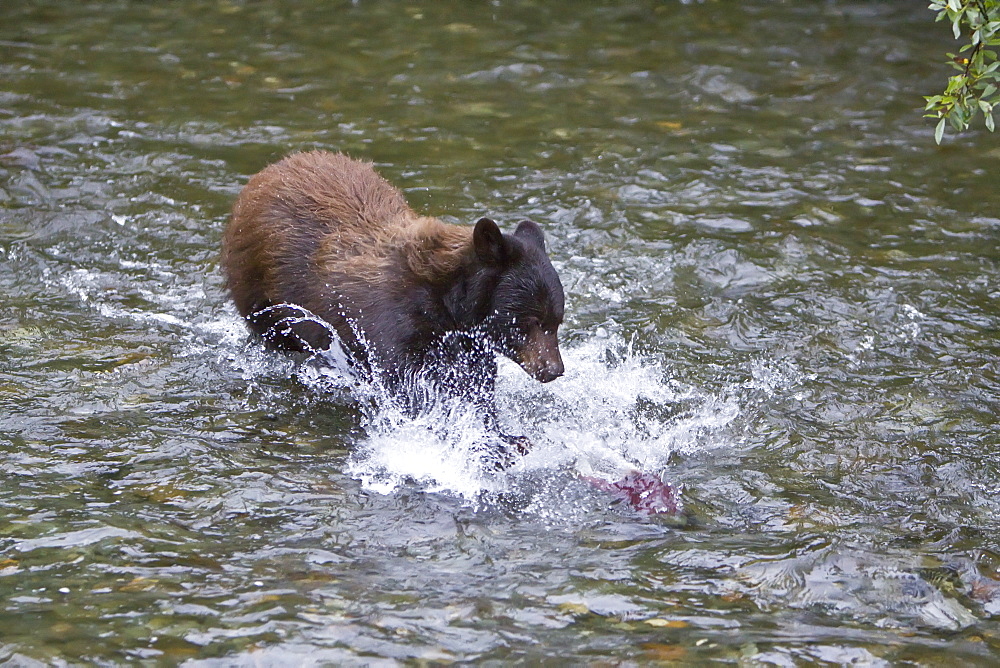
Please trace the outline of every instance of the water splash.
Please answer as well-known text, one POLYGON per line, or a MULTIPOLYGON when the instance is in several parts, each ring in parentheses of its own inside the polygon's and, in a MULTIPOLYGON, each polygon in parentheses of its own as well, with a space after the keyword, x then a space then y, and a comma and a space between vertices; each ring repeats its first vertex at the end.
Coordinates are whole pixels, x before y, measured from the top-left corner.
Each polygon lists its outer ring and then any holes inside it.
POLYGON ((718 399, 672 378, 669 370, 655 357, 638 353, 632 343, 613 333, 607 337, 593 339, 566 350, 567 374, 555 383, 542 386, 519 374, 513 365, 504 365, 499 402, 528 429, 533 439, 545 445, 542 452, 550 462, 570 462, 583 474, 604 477, 620 476, 633 469, 648 471, 663 469, 673 453, 684 453, 712 446, 710 436, 719 432, 732 422, 740 412, 734 397, 718 399))
POLYGON ((671 457, 733 445, 758 401, 797 379, 794 369, 761 362, 750 366, 748 380, 730 385, 720 392, 705 391, 674 378, 661 355, 641 353, 623 336, 602 331, 600 336, 564 348, 567 375, 549 384, 538 384, 511 361, 500 359, 496 398, 500 425, 505 433, 523 434, 534 444, 530 452, 504 471, 497 471, 495 453, 506 446, 500 436, 486 425, 474 404, 424 384, 420 409, 401 399, 375 375, 359 373, 346 348, 337 344, 327 351, 317 351, 299 363, 264 352, 259 346, 247 349, 238 362, 249 381, 258 373, 290 375, 317 394, 354 403, 360 408, 363 435, 353 445, 344 470, 370 490, 385 494, 410 484, 427 491, 452 494, 476 502, 511 493, 525 497, 527 507, 544 506, 555 485, 565 484, 566 477, 587 480, 592 488, 610 492, 646 512, 672 511, 677 508, 670 483, 671 457), (268 359, 282 358, 284 366, 276 369, 268 359))
POLYGON ((505 433, 526 435, 534 447, 504 472, 496 471, 496 453, 506 445, 470 402, 434 390, 429 385, 419 388, 425 398, 418 412, 401 400, 375 375, 359 373, 351 355, 327 323, 300 308, 282 304, 274 307, 296 310, 279 324, 316 323, 330 331, 333 346, 294 358, 270 353, 258 345, 247 346, 243 322, 232 312, 220 320, 188 318, 141 308, 126 308, 108 301, 101 288, 104 275, 80 270, 61 277, 62 286, 105 316, 186 329, 190 346, 196 352, 214 349, 248 381, 249 392, 268 391, 260 378, 279 376, 292 377, 317 394, 360 407, 363 436, 352 445, 345 471, 373 491, 387 493, 411 483, 431 492, 446 492, 470 500, 525 490, 558 472, 591 481, 596 488, 610 490, 641 471, 640 487, 663 477, 669 482, 670 457, 731 445, 733 425, 746 418, 756 397, 790 381, 789 371, 763 363, 750 370, 751 381, 719 392, 708 392, 674 378, 662 355, 641 353, 622 335, 601 330, 592 338, 563 348, 567 374, 552 383, 538 384, 511 361, 500 359, 497 387, 498 420, 505 433))
MULTIPOLYGON (((288 315, 276 323, 284 336, 294 335, 296 325, 305 322, 316 324, 330 332, 331 348, 315 351, 302 341, 306 354, 294 357, 270 353, 257 344, 246 346, 245 326, 232 311, 220 320, 183 317, 157 309, 125 308, 106 299, 103 273, 80 270, 61 277, 62 286, 105 316, 178 327, 188 333, 189 355, 215 348, 221 360, 239 369, 251 393, 275 391, 259 380, 268 377, 292 377, 318 395, 359 406, 363 435, 351 448, 345 471, 372 490, 385 494, 410 483, 428 491, 450 493, 472 501, 509 492, 522 493, 557 473, 587 480, 595 487, 627 497, 642 496, 632 507, 650 506, 645 495, 662 479, 669 484, 671 456, 731 445, 733 426, 750 412, 755 396, 770 393, 790 379, 788 370, 762 363, 750 369, 751 380, 718 393, 708 392, 674 379, 662 355, 641 353, 624 336, 601 329, 590 339, 563 348, 567 374, 553 383, 538 384, 510 360, 500 359, 496 398, 500 425, 505 433, 526 435, 534 448, 505 471, 496 471, 497 455, 508 445, 485 423, 473 403, 437 390, 421 378, 413 379, 422 401, 418 411, 387 387, 379 374, 365 374, 329 324, 298 306, 283 303, 271 307, 288 315)), ((528 506, 549 494, 543 489, 528 506)), ((364 343, 363 331, 355 336, 364 343)))
MULTIPOLYGON (((505 431, 524 434, 533 442, 533 449, 506 471, 498 472, 489 467, 483 450, 497 440, 483 425, 472 407, 457 400, 441 398, 418 416, 407 415, 376 395, 366 416, 365 435, 348 459, 347 471, 371 489, 385 493, 412 482, 429 491, 447 491, 471 500, 528 487, 555 472, 570 472, 604 490, 645 495, 669 468, 671 456, 730 445, 732 428, 744 413, 741 402, 757 391, 773 391, 777 374, 765 365, 749 384, 719 397, 677 381, 656 357, 640 354, 620 336, 614 335, 565 348, 567 375, 546 385, 538 384, 511 362, 501 361, 497 397, 499 417, 505 431), (627 489, 618 486, 630 479, 638 482, 627 489)), ((652 513, 654 504, 643 502, 652 513)))

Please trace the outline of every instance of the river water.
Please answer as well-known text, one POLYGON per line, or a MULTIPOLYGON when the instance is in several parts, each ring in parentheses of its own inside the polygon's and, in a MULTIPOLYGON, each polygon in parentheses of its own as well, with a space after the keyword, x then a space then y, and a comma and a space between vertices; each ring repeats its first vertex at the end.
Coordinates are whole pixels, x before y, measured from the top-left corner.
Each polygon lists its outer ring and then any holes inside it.
POLYGON ((1000 248, 1000 143, 984 131, 935 143, 919 97, 943 89, 951 30, 914 2, 568 2, 416 3, 71 2, 4 0, 0 25, 0 663, 253 665, 438 663, 645 663, 993 665, 1000 655, 1000 248), (266 353, 252 343, 223 291, 217 250, 230 205, 250 174, 293 150, 338 149, 374 162, 419 211, 464 224, 488 213, 507 226, 526 216, 541 222, 566 290, 565 377, 543 387, 508 362, 501 366, 500 419, 536 442, 535 451, 507 472, 482 471, 472 453, 481 434, 461 406, 412 420, 369 398, 338 371, 266 353), (634 467, 681 488, 682 514, 646 516, 582 479, 611 479, 634 467))

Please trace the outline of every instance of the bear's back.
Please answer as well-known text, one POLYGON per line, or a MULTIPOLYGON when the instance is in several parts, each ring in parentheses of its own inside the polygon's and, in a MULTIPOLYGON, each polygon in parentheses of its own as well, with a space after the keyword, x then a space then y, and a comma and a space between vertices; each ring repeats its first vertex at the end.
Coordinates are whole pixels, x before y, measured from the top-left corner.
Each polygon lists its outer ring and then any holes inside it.
POLYGON ((245 316, 273 304, 285 302, 297 303, 314 310, 327 304, 319 289, 327 283, 321 268, 332 258, 377 257, 416 217, 399 191, 376 173, 370 164, 353 160, 341 154, 319 151, 294 154, 267 167, 252 177, 238 198, 223 237, 223 264, 227 277, 227 285, 241 314, 245 316))
POLYGON ((400 191, 378 174, 369 163, 354 160, 342 154, 323 151, 312 151, 292 155, 260 172, 248 184, 249 191, 264 193, 272 205, 281 209, 282 218, 294 220, 319 227, 317 232, 347 235, 356 240, 366 239, 374 241, 415 217, 400 191))
MULTIPOLYGON (((449 276, 471 257, 471 227, 448 225, 432 217, 418 216, 407 204, 401 192, 378 174, 371 165, 337 153, 315 151, 290 155, 253 176, 239 196, 224 234, 222 261, 227 278, 227 286, 242 316, 250 318, 251 327, 263 335, 274 318, 251 318, 253 314, 279 304, 298 304, 340 329, 342 338, 351 337, 343 318, 357 320, 367 330, 377 330, 381 322, 399 320, 401 312, 413 308, 410 291, 418 285, 447 283, 449 276)), ((380 338, 369 331, 369 338, 380 338)), ((266 313, 277 316, 273 309, 266 313)))

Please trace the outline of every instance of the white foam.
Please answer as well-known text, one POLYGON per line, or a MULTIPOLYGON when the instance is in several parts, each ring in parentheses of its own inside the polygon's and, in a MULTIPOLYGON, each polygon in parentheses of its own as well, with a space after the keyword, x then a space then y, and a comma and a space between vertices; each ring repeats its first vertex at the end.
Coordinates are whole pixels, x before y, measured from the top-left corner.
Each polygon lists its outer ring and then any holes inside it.
POLYGON ((414 418, 393 407, 390 400, 375 400, 365 422, 366 435, 350 455, 346 471, 374 491, 387 493, 410 481, 430 491, 448 491, 470 499, 484 492, 495 492, 516 483, 518 476, 573 468, 582 474, 613 480, 634 469, 658 475, 668 467, 671 455, 732 445, 731 429, 743 411, 741 404, 758 391, 770 392, 792 379, 787 373, 764 364, 757 365, 749 382, 718 397, 679 382, 655 358, 638 354, 622 339, 614 335, 566 348, 563 352, 567 374, 545 386, 534 381, 513 363, 501 362, 497 401, 501 422, 507 432, 527 434, 535 447, 504 473, 491 470, 482 448, 494 439, 483 427, 472 408, 452 400, 435 402, 431 410, 414 418))
MULTIPOLYGON (((656 472, 666 466, 671 454, 705 447, 695 438, 703 432, 717 432, 728 425, 740 412, 731 400, 718 400, 672 379, 668 370, 652 358, 635 353, 631 344, 612 334, 609 338, 595 339, 564 351, 567 375, 548 385, 538 385, 512 365, 504 365, 501 404, 519 415, 544 454, 543 465, 570 462, 582 473, 612 478, 636 468, 649 472, 656 472), (678 402, 695 405, 675 417, 665 417, 678 402)), ((533 457, 525 463, 533 465, 533 457)))

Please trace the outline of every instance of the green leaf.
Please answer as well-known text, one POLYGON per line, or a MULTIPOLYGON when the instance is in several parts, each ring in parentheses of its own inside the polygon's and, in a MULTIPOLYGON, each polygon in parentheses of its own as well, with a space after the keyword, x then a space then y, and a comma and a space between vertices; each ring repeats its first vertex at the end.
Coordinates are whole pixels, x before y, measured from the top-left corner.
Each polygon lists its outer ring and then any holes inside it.
POLYGON ((964 119, 964 114, 962 109, 957 106, 951 110, 947 117, 948 120, 956 131, 960 132, 964 130, 967 125, 964 119))
POLYGON ((938 119, 935 129, 935 140, 939 145, 943 138, 945 126, 949 124, 958 132, 966 131, 979 111, 983 111, 985 124, 992 132, 995 122, 992 115, 994 109, 1000 109, 1000 58, 997 53, 1000 42, 1000 0, 929 0, 928 8, 935 13, 935 21, 949 20, 955 39, 965 42, 958 48, 959 56, 949 53, 947 64, 959 72, 948 78, 946 87, 940 95, 925 96, 924 116, 938 119))

